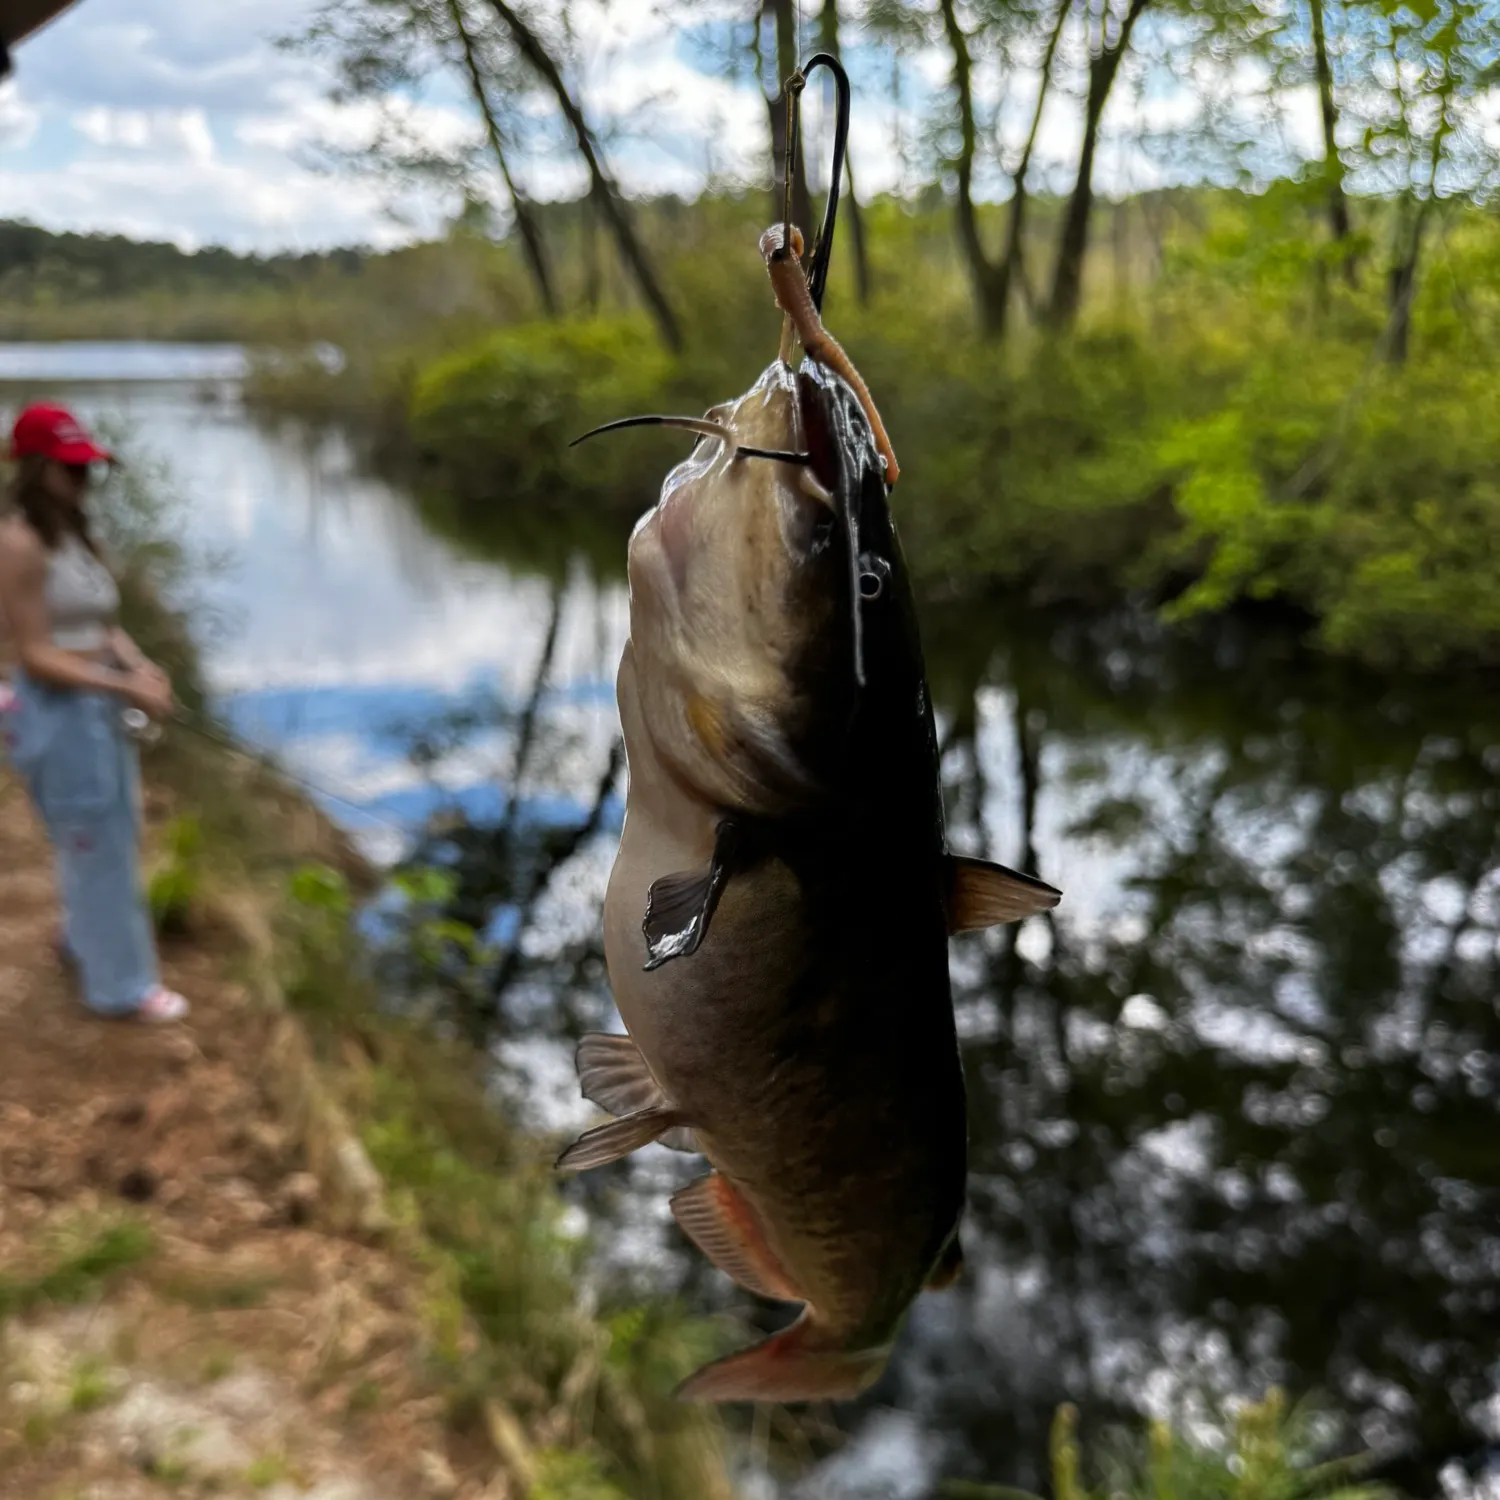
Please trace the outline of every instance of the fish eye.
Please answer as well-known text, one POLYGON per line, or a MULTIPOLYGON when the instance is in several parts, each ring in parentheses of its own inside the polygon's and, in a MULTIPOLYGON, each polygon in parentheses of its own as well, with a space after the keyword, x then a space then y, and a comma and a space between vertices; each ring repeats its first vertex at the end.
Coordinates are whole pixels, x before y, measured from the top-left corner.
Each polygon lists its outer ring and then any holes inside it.
POLYGON ((884 593, 890 570, 889 564, 882 557, 863 554, 860 559, 859 591, 861 599, 868 603, 878 600, 884 593))

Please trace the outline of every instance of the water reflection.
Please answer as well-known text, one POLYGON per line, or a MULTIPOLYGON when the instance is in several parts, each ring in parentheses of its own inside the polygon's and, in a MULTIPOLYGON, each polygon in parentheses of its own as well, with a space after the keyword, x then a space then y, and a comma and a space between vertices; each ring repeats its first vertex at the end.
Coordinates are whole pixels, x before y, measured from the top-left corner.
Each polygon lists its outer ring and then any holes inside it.
MULTIPOLYGON (((1038 869, 1068 891, 1054 918, 956 943, 953 968, 971 1097, 973 1172, 965 1241, 971 1273, 956 1290, 920 1303, 889 1372, 862 1409, 840 1418, 844 1451, 801 1481, 808 1493, 924 1493, 942 1475, 1041 1484, 1048 1423, 1058 1400, 1083 1400, 1087 1417, 1170 1403, 1180 1390, 1324 1389, 1357 1417, 1358 1437, 1391 1456, 1391 1474, 1422 1487, 1443 1460, 1481 1447, 1500 1369, 1500 1018, 1494 974, 1500 931, 1500 760, 1491 719, 1468 694, 1401 694, 1285 660, 1253 632, 1170 646, 1127 624, 1091 630, 988 615, 966 625, 993 653, 944 706, 945 766, 955 845, 1038 869), (896 1442, 915 1415, 921 1441, 896 1442)), ((586 1119, 557 1042, 610 1017, 592 927, 541 901, 502 998, 496 1027, 523 1106, 551 1125, 586 1119)), ((618 1273, 660 1279, 667 1190, 694 1173, 693 1163, 657 1151, 572 1189, 619 1233, 606 1239, 618 1273)), ((706 1303, 736 1300, 694 1257, 665 1273, 706 1303)), ((605 839, 569 895, 593 914, 608 861, 605 839)))

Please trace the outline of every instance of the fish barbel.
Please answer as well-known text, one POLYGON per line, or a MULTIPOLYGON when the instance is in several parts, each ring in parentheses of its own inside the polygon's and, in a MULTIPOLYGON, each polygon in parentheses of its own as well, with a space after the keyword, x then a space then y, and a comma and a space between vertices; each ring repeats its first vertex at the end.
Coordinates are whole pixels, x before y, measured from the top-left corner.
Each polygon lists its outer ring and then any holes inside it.
MULTIPOLYGON (((887 473, 866 408, 872 405, 798 329, 809 352, 799 371, 776 359, 743 396, 684 423, 700 434, 691 455, 667 475, 658 504, 639 521, 629 545, 630 631, 616 682, 629 774, 625 821, 603 908, 605 952, 613 993, 629 1035, 587 1035, 577 1051, 583 1094, 618 1118, 585 1134, 558 1159, 565 1170, 597 1167, 653 1141, 702 1153, 714 1170, 671 1199, 675 1220, 716 1266, 760 1296, 804 1304, 797 1321, 762 1343, 704 1367, 680 1388, 684 1399, 791 1401, 852 1398, 879 1378, 906 1310, 924 1287, 946 1285, 961 1269, 958 1228, 965 1200, 967 1106, 948 975, 947 936, 1053 907, 1060 893, 1032 877, 946 853, 936 737, 910 584, 888 505, 887 473)), ((767 257, 796 256, 768 232, 767 257)))

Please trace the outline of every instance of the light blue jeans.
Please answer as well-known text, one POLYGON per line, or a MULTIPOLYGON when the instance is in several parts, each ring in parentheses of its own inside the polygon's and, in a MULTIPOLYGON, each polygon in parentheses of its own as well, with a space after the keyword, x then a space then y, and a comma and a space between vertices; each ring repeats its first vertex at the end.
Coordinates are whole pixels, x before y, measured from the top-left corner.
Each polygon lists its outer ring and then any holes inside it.
POLYGON ((43 819, 55 851, 67 945, 78 966, 85 1003, 100 1014, 120 1015, 134 1011, 159 983, 156 955, 139 869, 138 756, 121 725, 122 702, 113 695, 51 686, 32 680, 18 670, 13 684, 19 701, 16 709, 3 715, 13 761, 43 819))

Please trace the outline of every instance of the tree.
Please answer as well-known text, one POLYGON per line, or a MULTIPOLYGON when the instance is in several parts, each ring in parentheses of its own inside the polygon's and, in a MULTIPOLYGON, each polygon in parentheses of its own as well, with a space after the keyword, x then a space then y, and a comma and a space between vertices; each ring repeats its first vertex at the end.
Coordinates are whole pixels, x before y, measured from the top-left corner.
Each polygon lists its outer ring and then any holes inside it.
POLYGON ((1355 260, 1348 247, 1351 231, 1349 208, 1344 190, 1342 164, 1337 141, 1338 112, 1334 92, 1334 83, 1326 36, 1324 0, 1308 0, 1324 147, 1324 169, 1330 230, 1335 244, 1346 249, 1342 261, 1344 278, 1353 286, 1357 272, 1355 260))
POLYGON ((1494 83, 1495 0, 1371 0, 1345 30, 1349 46, 1360 46, 1353 62, 1361 86, 1350 94, 1364 129, 1354 168, 1362 188, 1393 200, 1387 292, 1388 316, 1380 347, 1388 361, 1401 365, 1407 356, 1420 269, 1433 218, 1442 199, 1481 199, 1496 183, 1496 158, 1484 139, 1485 122, 1481 107, 1494 83))
MULTIPOLYGON (((855 270, 856 293, 860 305, 868 304, 871 290, 871 279, 863 213, 856 192, 852 155, 846 153, 845 166, 847 190, 842 200, 842 209, 848 218, 855 270)), ((824 0, 820 14, 819 33, 821 49, 841 59, 838 0, 824 0)))
POLYGON ((475 41, 466 24, 460 0, 448 0, 449 11, 462 54, 472 96, 481 114, 490 146, 513 208, 517 230, 521 238, 526 260, 544 308, 550 317, 558 312, 550 265, 540 227, 528 201, 517 187, 509 166, 499 119, 491 104, 487 83, 477 53, 475 41))
MULTIPOLYGON (((677 319, 636 234, 626 205, 604 161, 602 150, 545 39, 508 0, 488 0, 476 11, 473 0, 327 0, 308 28, 289 43, 328 55, 338 72, 338 94, 384 103, 437 74, 449 72, 462 82, 480 119, 486 142, 512 206, 525 259, 543 306, 550 312, 557 308, 556 289, 538 218, 517 183, 510 165, 506 118, 516 125, 519 103, 543 91, 556 106, 589 173, 591 197, 610 229, 625 267, 657 325, 663 342, 675 351, 683 345, 677 319)), ((405 155, 398 144, 380 143, 372 157, 381 170, 438 169, 471 181, 469 161, 439 158, 429 149, 405 155)))
POLYGON ((1084 132, 1074 187, 1067 201, 1060 235, 1048 312, 1049 322, 1056 328, 1068 328, 1077 316, 1093 200, 1092 175, 1101 119, 1135 26, 1150 0, 1128 0, 1122 17, 1110 0, 1102 0, 1097 14, 1090 8, 1085 17, 1089 48, 1088 80, 1084 111, 1084 132))
POLYGON ((590 173, 592 195, 609 223, 622 256, 655 321, 664 343, 675 352, 683 347, 681 331, 674 312, 635 233, 626 205, 606 168, 596 140, 579 105, 565 83, 557 65, 542 40, 508 0, 487 0, 513 41, 520 56, 546 84, 574 135, 576 146, 590 173))
POLYGON ((953 59, 952 76, 959 118, 959 149, 956 163, 957 177, 956 221, 974 289, 983 330, 988 337, 998 337, 1003 333, 1006 316, 1008 264, 992 262, 984 248, 973 196, 973 182, 978 140, 973 91, 973 59, 968 37, 957 14, 955 0, 939 0, 943 24, 953 59))

